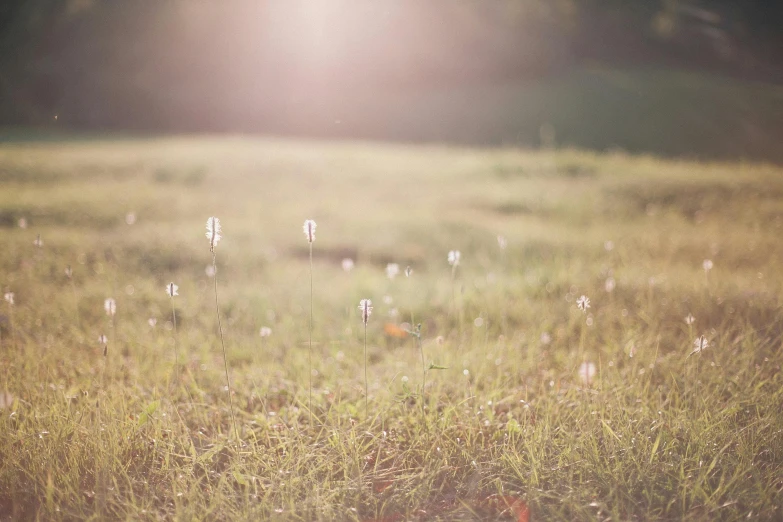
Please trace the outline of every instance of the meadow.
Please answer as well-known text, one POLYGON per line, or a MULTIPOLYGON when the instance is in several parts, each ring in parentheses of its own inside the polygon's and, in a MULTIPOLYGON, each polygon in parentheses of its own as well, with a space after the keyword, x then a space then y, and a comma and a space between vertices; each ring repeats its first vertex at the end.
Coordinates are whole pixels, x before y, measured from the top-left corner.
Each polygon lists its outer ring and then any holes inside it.
POLYGON ((7 142, 0 146, 0 519, 5 520, 576 520, 780 520, 783 515, 783 273, 783 168, 759 163, 712 163, 571 150, 483 149, 225 137, 171 137, 7 142), (212 256, 204 227, 210 215, 220 218, 223 235, 212 256), (306 218, 318 223, 312 245, 302 232, 306 218), (365 331, 359 300, 373 300, 365 331), (449 264, 451 251, 460 251, 459 264, 449 264))

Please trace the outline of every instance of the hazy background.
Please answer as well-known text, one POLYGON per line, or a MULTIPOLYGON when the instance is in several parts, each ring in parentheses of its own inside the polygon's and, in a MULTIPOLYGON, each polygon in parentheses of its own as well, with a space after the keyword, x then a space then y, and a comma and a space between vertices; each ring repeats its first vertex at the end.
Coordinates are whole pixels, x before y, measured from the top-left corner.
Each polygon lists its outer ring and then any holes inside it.
POLYGON ((223 1, 191 0, 6 0, 0 4, 0 139, 39 138, 58 131, 205 132, 245 132, 290 136, 457 143, 480 145, 567 146, 698 157, 783 161, 783 70, 781 66, 783 3, 758 0, 694 2, 659 0, 523 0, 469 1, 437 0, 351 1, 347 0, 223 1))

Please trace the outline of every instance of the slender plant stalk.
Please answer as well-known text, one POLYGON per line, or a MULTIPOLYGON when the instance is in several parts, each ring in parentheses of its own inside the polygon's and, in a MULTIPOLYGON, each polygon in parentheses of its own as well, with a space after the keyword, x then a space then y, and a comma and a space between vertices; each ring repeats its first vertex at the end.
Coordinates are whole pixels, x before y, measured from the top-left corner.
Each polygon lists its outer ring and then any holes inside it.
POLYGON ((309 364, 309 398, 308 405, 310 425, 312 426, 312 373, 313 375, 312 366, 312 343, 313 321, 313 263, 312 242, 309 242, 309 249, 310 273, 310 308, 309 331, 309 350, 308 354, 309 364))
POLYGON ((9 317, 10 327, 11 331, 14 350, 18 349, 17 345, 16 330, 15 326, 13 306, 9 303, 8 308, 9 306, 9 317))
POLYGON ((81 331, 81 322, 79 309, 78 304, 78 300, 77 293, 74 281, 73 281, 73 276, 69 277, 72 291, 74 305, 74 309, 77 321, 77 326, 81 331))
POLYGON ((369 419, 368 398, 368 390, 367 367, 367 324, 365 321, 364 328, 364 366, 365 388, 365 405, 366 415, 369 419))
POLYGON ((212 255, 213 259, 214 280, 215 302, 219 333, 224 361, 224 366, 227 385, 229 398, 230 409, 235 435, 238 442, 240 440, 234 412, 232 395, 228 369, 227 357, 222 328, 222 324, 220 316, 217 285, 216 254, 213 249, 212 255))
POLYGON ((423 345, 421 339, 421 330, 420 325, 416 328, 417 338, 417 343, 418 343, 421 356, 422 366, 422 374, 421 403, 422 416, 425 427, 427 427, 426 420, 426 413, 424 401, 424 397, 426 382, 426 375, 427 371, 423 349, 423 345))
POLYGON ((177 325, 175 309, 173 298, 173 296, 170 297, 172 308, 172 315, 174 330, 174 343, 175 365, 175 383, 178 382, 180 373, 179 366, 178 358, 177 335, 177 325))

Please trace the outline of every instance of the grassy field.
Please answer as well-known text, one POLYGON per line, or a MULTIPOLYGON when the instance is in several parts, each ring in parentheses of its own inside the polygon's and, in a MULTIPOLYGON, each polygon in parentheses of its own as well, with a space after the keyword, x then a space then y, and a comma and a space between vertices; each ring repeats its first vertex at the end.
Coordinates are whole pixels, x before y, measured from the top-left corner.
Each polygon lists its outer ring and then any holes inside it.
POLYGON ((0 520, 477 520, 780 520, 783 515, 783 354, 782 341, 783 169, 764 165, 684 162, 568 151, 489 150, 229 138, 168 138, 0 144, 0 290, 14 298, 0 303, 0 520), (207 273, 212 260, 204 225, 213 214, 222 221, 224 236, 216 248, 217 280, 207 273), (214 302, 217 287, 236 425, 233 421, 214 302), (365 331, 358 305, 366 297, 375 305, 366 328, 369 394, 365 396, 365 331), (309 248, 301 224, 310 217, 318 223, 312 257, 312 302, 309 248), (446 261, 450 250, 462 252, 458 267, 446 261), (107 297, 116 301, 116 316, 104 312, 107 297), (387 278, 387 264, 398 263, 401 274, 387 278), (689 357, 702 334, 709 346, 689 357), (172 280, 180 289, 172 300, 165 289, 172 280), (582 294, 591 300, 587 311, 576 306, 582 294))

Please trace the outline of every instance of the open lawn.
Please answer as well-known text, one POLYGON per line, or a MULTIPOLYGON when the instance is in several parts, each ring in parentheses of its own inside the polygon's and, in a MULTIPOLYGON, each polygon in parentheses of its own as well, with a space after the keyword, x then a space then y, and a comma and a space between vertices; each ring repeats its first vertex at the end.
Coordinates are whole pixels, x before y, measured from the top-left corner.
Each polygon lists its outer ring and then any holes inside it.
POLYGON ((779 520, 783 515, 783 240, 783 169, 766 165, 692 162, 570 151, 526 151, 205 137, 5 143, 0 146, 0 329, 0 518, 4 520, 476 520, 779 520), (220 217, 224 235, 216 248, 216 280, 207 273, 213 259, 204 226, 209 216, 220 217), (236 426, 232 416, 215 304, 217 288, 236 426), (374 305, 366 330, 368 397, 365 393, 365 330, 358 304, 367 297, 374 305), (318 223, 311 257, 302 224, 309 217, 318 223), (173 280, 180 294, 170 299, 165 286, 173 280), (115 299, 116 315, 105 312, 105 299, 115 299), (451 267, 446 255, 461 252, 459 265, 451 267), (398 263, 400 274, 387 278, 389 263, 398 263), (689 357, 700 335, 707 346, 689 357), (591 302, 585 311, 576 306, 582 294, 591 302))

